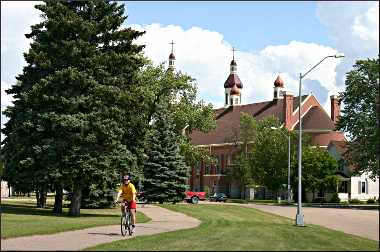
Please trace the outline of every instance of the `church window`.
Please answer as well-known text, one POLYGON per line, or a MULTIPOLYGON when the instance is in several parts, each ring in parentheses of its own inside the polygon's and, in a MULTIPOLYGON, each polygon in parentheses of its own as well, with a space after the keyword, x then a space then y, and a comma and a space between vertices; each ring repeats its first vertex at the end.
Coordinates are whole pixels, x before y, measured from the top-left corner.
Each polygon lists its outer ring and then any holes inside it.
POLYGON ((226 92, 225 97, 225 104, 228 104, 228 94, 226 92))
POLYGON ((238 104, 239 102, 238 103, 239 99, 237 98, 235 98, 235 104, 238 104))
POLYGON ((275 90, 274 93, 274 98, 277 98, 277 90, 275 90))
POLYGON ((233 105, 233 98, 230 98, 230 105, 233 105))

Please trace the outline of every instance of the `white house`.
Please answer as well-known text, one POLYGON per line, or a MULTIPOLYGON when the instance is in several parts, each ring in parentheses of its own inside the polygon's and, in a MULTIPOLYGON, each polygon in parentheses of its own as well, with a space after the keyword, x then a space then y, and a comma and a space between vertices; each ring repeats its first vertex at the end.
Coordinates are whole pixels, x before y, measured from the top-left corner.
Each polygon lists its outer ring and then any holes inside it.
POLYGON ((347 150, 347 143, 344 141, 331 141, 328 146, 327 149, 331 156, 332 156, 337 160, 339 165, 339 169, 338 173, 341 177, 341 183, 338 189, 338 195, 341 201, 346 201, 351 199, 366 200, 370 199, 379 198, 379 177, 376 177, 376 181, 370 178, 368 173, 364 173, 361 175, 352 175, 355 168, 351 165, 347 165, 344 159, 344 154, 347 150))
POLYGON ((10 189, 8 186, 8 182, 6 181, 1 180, 1 198, 7 198, 11 196, 12 192, 12 186, 10 189))

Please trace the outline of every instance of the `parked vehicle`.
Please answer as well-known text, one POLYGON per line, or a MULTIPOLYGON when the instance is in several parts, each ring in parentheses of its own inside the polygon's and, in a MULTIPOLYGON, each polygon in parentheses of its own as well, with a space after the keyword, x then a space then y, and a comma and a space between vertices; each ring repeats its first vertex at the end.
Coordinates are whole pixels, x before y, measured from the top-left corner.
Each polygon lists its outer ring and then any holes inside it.
POLYGON ((227 198, 226 194, 224 193, 214 193, 213 195, 209 197, 210 202, 211 201, 220 202, 226 202, 227 198))
POLYGON ((186 193, 185 200, 189 203, 197 204, 199 200, 205 200, 205 196, 206 194, 205 192, 201 192, 187 191, 186 193))

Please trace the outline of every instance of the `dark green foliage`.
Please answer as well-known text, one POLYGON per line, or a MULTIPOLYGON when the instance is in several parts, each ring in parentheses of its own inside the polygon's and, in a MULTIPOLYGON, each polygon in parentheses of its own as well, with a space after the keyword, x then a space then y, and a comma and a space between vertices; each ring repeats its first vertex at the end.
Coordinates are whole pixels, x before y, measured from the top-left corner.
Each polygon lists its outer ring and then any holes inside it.
POLYGON ((375 203, 375 199, 368 199, 367 202, 367 204, 374 204, 375 203))
POLYGON ((346 157, 349 162, 357 167, 359 173, 367 172, 371 173, 372 178, 379 175, 379 58, 375 59, 357 60, 353 70, 347 73, 345 84, 347 89, 340 94, 344 107, 338 123, 337 128, 348 133, 350 140, 348 144, 348 152, 346 157))
POLYGON ((144 177, 145 175, 144 186, 145 198, 150 202, 172 202, 174 203, 183 200, 187 186, 188 168, 185 163, 183 158, 180 153, 178 141, 178 137, 174 131, 174 126, 172 120, 166 109, 162 106, 155 118, 154 126, 148 141, 149 147, 147 154, 147 159, 144 168, 144 177))
POLYGON ((317 193, 318 191, 322 192, 326 192, 330 191, 335 190, 338 182, 338 178, 335 174, 338 168, 336 160, 332 157, 329 154, 325 149, 309 147, 303 150, 302 163, 302 188, 307 191, 317 193))
POLYGON ((352 204, 362 204, 363 202, 361 200, 357 199, 353 199, 349 200, 349 203, 352 204))
POLYGON ((338 197, 338 193, 333 193, 332 198, 328 201, 331 203, 340 203, 340 198, 338 197))
POLYGON ((15 105, 6 110, 5 114, 10 118, 3 131, 6 136, 3 150, 7 176, 15 187, 46 191, 57 182, 63 182, 66 188, 72 188, 74 202, 70 211, 74 215, 79 214, 81 193, 83 188, 92 184, 107 184, 108 180, 118 180, 120 172, 126 170, 136 174, 141 174, 142 152, 146 126, 146 119, 138 113, 142 108, 139 102, 142 96, 139 87, 135 85, 137 77, 136 73, 145 62, 140 54, 143 47, 131 43, 143 33, 127 28, 120 28, 127 17, 123 15, 124 7, 117 2, 95 1, 49 1, 35 7, 43 13, 44 21, 31 27, 33 31, 25 36, 33 39, 30 51, 24 55, 27 65, 21 75, 16 78, 19 82, 8 91, 16 98, 15 105))

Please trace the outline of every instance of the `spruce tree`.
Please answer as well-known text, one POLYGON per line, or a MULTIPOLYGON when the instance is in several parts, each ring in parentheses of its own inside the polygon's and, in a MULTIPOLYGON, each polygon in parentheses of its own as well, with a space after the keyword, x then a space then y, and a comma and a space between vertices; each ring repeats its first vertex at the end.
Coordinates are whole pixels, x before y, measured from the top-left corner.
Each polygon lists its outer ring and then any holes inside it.
POLYGON ((183 200, 187 186, 188 167, 186 165, 183 158, 180 154, 178 139, 175 130, 172 119, 168 114, 166 110, 161 106, 160 110, 157 114, 152 132, 149 141, 148 139, 149 147, 147 155, 147 159, 144 166, 144 190, 145 198, 150 202, 157 202, 161 203, 166 202, 172 202, 174 203, 183 200))
MULTIPOLYGON (((7 109, 6 114, 10 119, 3 132, 6 136, 3 152, 6 170, 13 184, 28 185, 43 192, 49 189, 55 189, 61 192, 63 188, 73 192, 70 210, 70 214, 79 215, 82 190, 92 184, 106 184, 110 181, 117 181, 121 171, 127 170, 134 175, 141 174, 137 166, 141 160, 147 118, 140 116, 142 94, 136 84, 136 72, 145 63, 140 53, 143 47, 134 45, 133 41, 143 33, 121 26, 127 18, 124 14, 124 6, 114 2, 96 0, 92 1, 48 1, 35 7, 41 11, 44 20, 40 23, 32 26, 32 32, 25 37, 33 39, 29 52, 24 55, 27 65, 21 75, 17 77, 18 83, 7 92, 13 94, 16 100, 13 107, 7 109)), ((57 192, 58 200, 62 201, 62 194, 57 192)))

